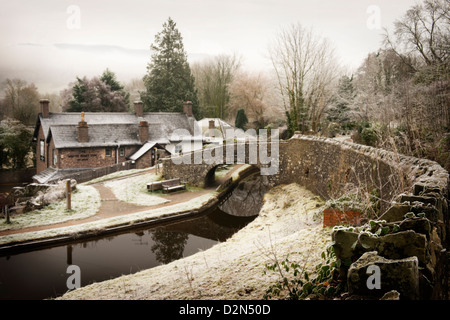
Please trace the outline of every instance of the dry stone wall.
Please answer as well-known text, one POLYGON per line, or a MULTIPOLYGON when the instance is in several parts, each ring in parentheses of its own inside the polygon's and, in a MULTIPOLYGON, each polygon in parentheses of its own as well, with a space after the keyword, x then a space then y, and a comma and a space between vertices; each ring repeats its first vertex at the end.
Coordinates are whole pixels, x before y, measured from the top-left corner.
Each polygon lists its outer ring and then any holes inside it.
POLYGON ((361 145, 316 137, 296 135, 286 143, 280 144, 280 169, 278 175, 274 176, 272 180, 275 184, 280 184, 296 182, 326 199, 342 195, 350 185, 370 190, 374 188, 380 189, 379 194, 385 203, 391 202, 399 193, 406 192, 412 194, 424 189, 435 189, 444 194, 448 195, 448 173, 438 164, 432 161, 399 155, 392 152, 361 145))

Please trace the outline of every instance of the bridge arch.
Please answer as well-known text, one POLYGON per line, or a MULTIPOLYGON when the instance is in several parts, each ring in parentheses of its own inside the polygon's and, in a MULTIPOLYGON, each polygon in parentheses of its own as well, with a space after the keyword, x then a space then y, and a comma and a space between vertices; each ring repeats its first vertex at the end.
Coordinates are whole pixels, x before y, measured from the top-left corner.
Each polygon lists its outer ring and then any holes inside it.
POLYGON ((214 166, 210 169, 207 172, 205 176, 204 183, 203 183, 205 188, 211 187, 215 185, 217 183, 216 180, 216 169, 220 167, 222 165, 217 165, 215 166, 214 166))
MULTIPOLYGON (((205 176, 203 184, 205 188, 213 187, 217 187, 226 183, 228 179, 232 177, 227 174, 232 171, 232 169, 227 166, 235 166, 235 164, 228 165, 224 164, 218 164, 209 168, 205 176), (218 171, 223 167, 227 172, 222 176, 218 176, 218 171)), ((240 178, 243 178, 251 174, 260 173, 260 168, 255 165, 248 165, 250 166, 243 171, 244 172, 240 172, 240 178)))
MULTIPOLYGON (((258 151, 261 147, 259 143, 238 143, 236 144, 228 144, 215 147, 191 152, 169 158, 161 159, 163 166, 163 175, 165 179, 180 178, 195 186, 204 187, 210 187, 217 184, 216 173, 217 169, 222 166, 232 164, 249 164, 260 170, 265 165, 261 165, 259 156, 265 152, 258 151)), ((268 148, 266 144, 261 148, 268 148)), ((265 158, 266 161, 270 161, 265 158)))

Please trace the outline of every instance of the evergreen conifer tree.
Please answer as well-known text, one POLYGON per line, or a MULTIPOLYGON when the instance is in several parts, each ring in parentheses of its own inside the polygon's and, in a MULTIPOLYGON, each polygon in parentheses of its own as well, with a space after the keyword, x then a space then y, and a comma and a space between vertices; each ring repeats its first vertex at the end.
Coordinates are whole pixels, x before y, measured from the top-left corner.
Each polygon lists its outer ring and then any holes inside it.
POLYGON ((120 91, 124 90, 124 86, 122 85, 117 81, 115 73, 111 71, 107 68, 103 73, 99 79, 110 87, 111 91, 120 91))
POLYGON ((353 84, 353 76, 349 77, 345 75, 339 79, 339 81, 337 93, 334 98, 333 105, 327 112, 327 121, 334 122, 340 124, 343 129, 349 129, 345 127, 349 126, 350 120, 350 116, 351 106, 355 97, 355 90, 353 84))
POLYGON ((74 84, 73 89, 73 97, 69 102, 69 106, 67 110, 65 111, 72 112, 78 112, 85 111, 84 109, 83 111, 83 106, 86 102, 84 96, 87 90, 87 78, 85 77, 82 79, 78 77, 77 78, 77 82, 74 84))
POLYGON ((246 126, 248 122, 248 118, 247 117, 244 109, 239 109, 237 113, 235 123, 235 127, 240 129, 245 130, 245 126, 246 126))
POLYGON ((193 105, 193 110, 194 116, 199 117, 197 91, 194 85, 194 79, 188 62, 181 35, 176 26, 175 22, 170 18, 163 25, 163 30, 156 35, 154 43, 151 46, 152 53, 151 61, 147 67, 148 73, 144 76, 145 92, 141 92, 141 99, 144 104, 144 110, 151 112, 182 112, 184 101, 191 101, 193 105))

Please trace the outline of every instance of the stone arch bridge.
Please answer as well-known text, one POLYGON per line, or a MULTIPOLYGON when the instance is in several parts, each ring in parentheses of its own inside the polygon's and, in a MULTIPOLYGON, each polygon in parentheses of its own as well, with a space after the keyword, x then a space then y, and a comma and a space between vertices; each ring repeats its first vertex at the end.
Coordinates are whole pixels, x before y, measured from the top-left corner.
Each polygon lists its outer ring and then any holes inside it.
POLYGON ((263 175, 273 175, 278 172, 279 146, 279 142, 273 143, 265 141, 265 142, 230 143, 215 147, 208 148, 191 152, 170 158, 161 159, 163 166, 163 176, 168 179, 173 178, 180 178, 192 185, 203 187, 207 187, 215 184, 215 170, 220 166, 226 164, 250 164, 257 168, 263 175))

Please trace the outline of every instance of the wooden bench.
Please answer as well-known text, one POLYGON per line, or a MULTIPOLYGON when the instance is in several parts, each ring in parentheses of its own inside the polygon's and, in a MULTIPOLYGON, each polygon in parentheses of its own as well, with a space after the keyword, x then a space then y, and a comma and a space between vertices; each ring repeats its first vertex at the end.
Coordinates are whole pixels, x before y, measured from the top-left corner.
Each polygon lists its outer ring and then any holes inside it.
POLYGON ((152 192, 158 190, 168 191, 178 189, 186 189, 185 183, 181 183, 179 178, 175 178, 177 179, 173 179, 160 181, 151 182, 147 184, 147 190, 152 192))
POLYGON ((169 191, 176 190, 186 190, 186 186, 185 183, 182 183, 179 178, 177 179, 175 179, 167 180, 162 183, 162 189, 164 194, 164 192, 168 193, 169 191))
POLYGON ((157 190, 161 190, 162 189, 162 185, 163 181, 154 181, 156 182, 151 182, 147 184, 147 190, 152 192, 157 190))

